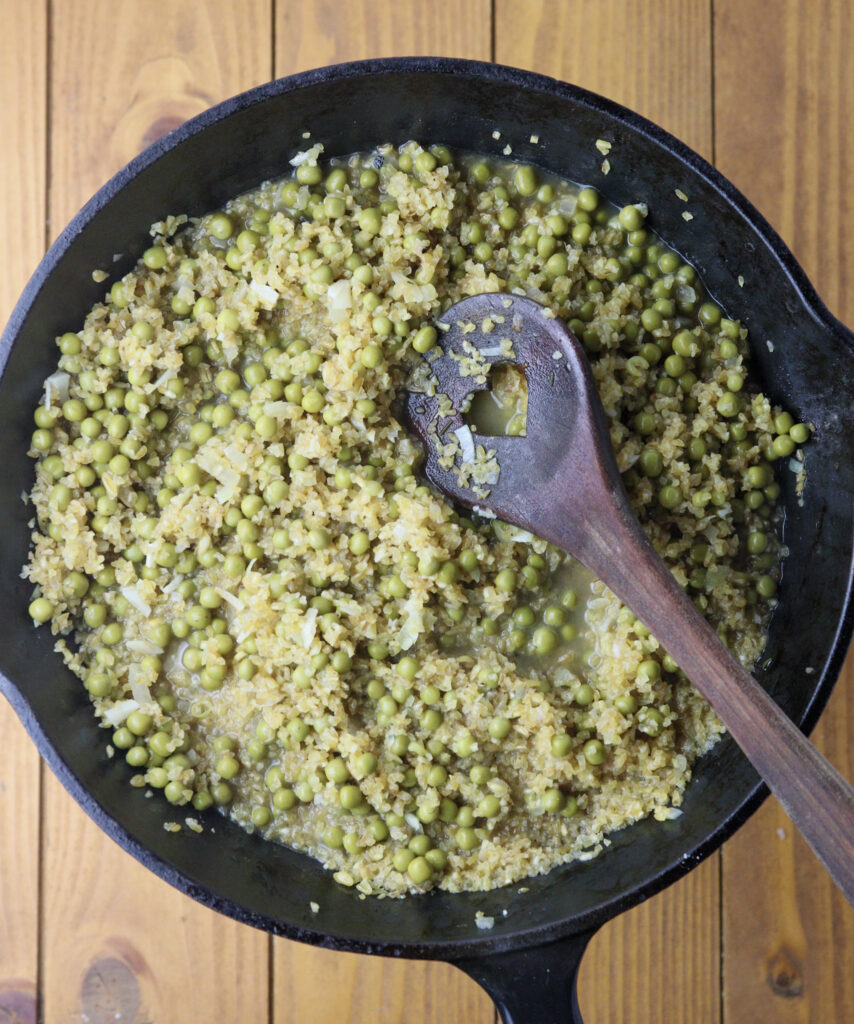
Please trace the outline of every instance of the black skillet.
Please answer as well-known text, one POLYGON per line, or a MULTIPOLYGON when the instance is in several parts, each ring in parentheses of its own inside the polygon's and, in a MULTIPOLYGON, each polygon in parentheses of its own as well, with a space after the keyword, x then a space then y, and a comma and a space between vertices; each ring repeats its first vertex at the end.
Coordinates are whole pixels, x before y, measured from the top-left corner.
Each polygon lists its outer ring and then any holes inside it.
POLYGON ((284 174, 307 129, 331 156, 417 138, 500 157, 509 143, 513 160, 528 161, 599 189, 614 202, 648 201, 653 228, 697 267, 713 296, 750 328, 756 367, 768 394, 817 428, 806 454, 807 484, 801 501, 794 492, 792 473, 780 472, 786 506, 785 540, 790 549, 766 652, 755 675, 800 727, 810 730, 827 700, 851 636, 854 461, 845 422, 854 404, 854 346, 851 333, 828 313, 789 251, 757 211, 707 163, 672 137, 634 113, 570 85, 509 68, 472 62, 425 58, 370 61, 316 70, 262 86, 208 111, 150 147, 102 189, 59 237, 28 285, 0 341, 3 376, 0 385, 0 512, 3 524, 0 560, 7 609, 0 620, 0 685, 51 767, 80 804, 109 835, 156 873, 201 902, 246 923, 316 945, 365 953, 448 960, 486 986, 507 1022, 581 1021, 574 994, 578 965, 589 938, 603 923, 674 881, 718 847, 756 808, 767 793, 736 745, 726 738, 696 765, 680 818, 663 823, 644 821, 615 834, 605 854, 490 893, 430 894, 401 901, 368 899, 338 885, 315 861, 216 819, 216 834, 169 833, 162 828, 175 811, 129 787, 127 766, 108 758, 82 685, 62 666, 47 630, 34 630, 25 614, 31 590, 18 574, 27 554, 30 510, 20 500, 34 477, 27 450, 33 409, 56 359, 54 336, 77 327, 108 285, 92 282, 91 269, 101 267, 113 277, 127 271, 146 244, 148 226, 170 212, 200 214, 271 177, 284 174), (595 141, 612 142, 607 177, 595 141), (489 931, 476 926, 477 912, 495 920, 489 931))

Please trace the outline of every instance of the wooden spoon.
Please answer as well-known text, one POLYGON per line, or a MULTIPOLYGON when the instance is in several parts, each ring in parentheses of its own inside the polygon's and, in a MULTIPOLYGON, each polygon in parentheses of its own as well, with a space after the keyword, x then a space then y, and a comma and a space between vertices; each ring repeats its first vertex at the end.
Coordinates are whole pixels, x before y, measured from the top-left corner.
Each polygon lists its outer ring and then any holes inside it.
POLYGON ((501 294, 482 294, 460 301, 442 316, 440 344, 428 354, 438 393, 408 392, 405 416, 426 447, 426 478, 458 504, 521 526, 578 558, 634 612, 690 677, 800 830, 850 904, 854 905, 854 791, 729 652, 655 552, 631 509, 612 450, 606 419, 582 345, 544 307, 529 299, 501 294), (506 363, 523 367, 529 385, 526 437, 471 435, 462 418, 473 392, 487 389, 490 368, 506 363), (474 483, 463 460, 471 461, 471 443, 497 452, 498 480, 474 483))

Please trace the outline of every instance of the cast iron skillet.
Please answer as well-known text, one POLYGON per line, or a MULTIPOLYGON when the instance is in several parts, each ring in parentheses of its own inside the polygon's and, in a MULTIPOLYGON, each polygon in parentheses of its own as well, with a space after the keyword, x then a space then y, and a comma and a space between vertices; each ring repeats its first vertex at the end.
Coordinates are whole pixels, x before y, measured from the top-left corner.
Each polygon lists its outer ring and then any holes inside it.
POLYGON ((675 880, 718 847, 756 808, 767 793, 737 747, 727 738, 698 763, 679 819, 663 823, 644 821, 615 834, 605 854, 487 894, 430 894, 401 901, 358 898, 305 856, 253 837, 217 816, 215 834, 169 833, 162 826, 176 811, 130 787, 125 763, 108 759, 83 687, 61 664, 48 631, 32 628, 25 613, 31 589, 19 576, 28 548, 30 510, 20 500, 34 477, 27 450, 33 409, 56 359, 54 336, 75 328, 109 285, 92 282, 93 267, 123 275, 146 245, 148 226, 170 212, 202 213, 266 179, 284 173, 307 128, 330 156, 415 138, 498 156, 509 143, 513 156, 596 187, 616 203, 649 201, 652 227, 697 267, 715 298, 750 328, 757 369, 770 395, 817 428, 806 454, 807 485, 801 502, 795 498, 791 473, 782 472, 789 557, 758 678, 804 730, 813 727, 840 669, 852 628, 852 536, 854 465, 844 423, 854 403, 854 347, 851 334, 827 312, 787 248, 753 207, 708 164, 669 135, 634 113, 570 85, 505 67, 444 59, 393 59, 319 69, 264 85, 213 108, 150 147, 99 192, 61 235, 31 279, 2 337, 0 396, 0 513, 3 525, 0 566, 8 606, 0 622, 0 684, 50 766, 93 819, 136 858, 185 893, 241 921, 312 944, 366 953, 451 960, 477 979, 493 995, 506 1021, 581 1021, 574 995, 578 964, 588 939, 604 922, 675 880), (613 142, 607 178, 596 139, 613 142), (491 931, 476 927, 477 911, 495 919, 491 931), (690 197, 687 205, 673 194, 677 186, 690 197))

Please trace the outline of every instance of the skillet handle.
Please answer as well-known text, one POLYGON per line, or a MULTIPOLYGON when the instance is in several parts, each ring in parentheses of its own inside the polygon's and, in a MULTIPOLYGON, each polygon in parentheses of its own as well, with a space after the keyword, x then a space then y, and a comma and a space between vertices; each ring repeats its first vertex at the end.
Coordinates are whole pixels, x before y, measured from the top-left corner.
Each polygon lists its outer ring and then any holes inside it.
POLYGON ((496 1004, 503 1024, 583 1024, 577 997, 577 979, 582 957, 594 931, 564 937, 546 945, 455 961, 454 965, 469 975, 485 989, 496 1004))

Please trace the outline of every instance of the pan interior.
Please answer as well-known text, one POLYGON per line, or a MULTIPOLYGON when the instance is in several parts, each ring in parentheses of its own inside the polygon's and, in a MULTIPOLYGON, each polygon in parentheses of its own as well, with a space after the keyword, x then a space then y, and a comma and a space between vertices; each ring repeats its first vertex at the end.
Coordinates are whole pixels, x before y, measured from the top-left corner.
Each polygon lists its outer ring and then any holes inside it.
POLYGON ((4 439, 0 496, 4 526, 0 564, 9 606, 0 623, 0 664, 4 687, 55 771, 107 831, 160 874, 198 898, 245 921, 308 940, 369 951, 451 956, 479 946, 508 947, 591 926, 641 899, 709 853, 739 823, 756 791, 758 778, 729 738, 698 762, 680 818, 664 823, 647 820, 620 832, 601 856, 492 893, 437 894, 400 900, 360 899, 305 856, 253 837, 213 814, 214 834, 168 833, 162 828, 177 812, 128 785, 129 769, 108 756, 81 684, 63 667, 46 630, 33 631, 26 614, 30 589, 18 574, 26 558, 31 510, 21 502, 32 481, 32 464, 26 456, 32 411, 55 361, 54 337, 77 326, 108 285, 92 282, 96 266, 120 276, 145 247, 149 225, 169 213, 201 214, 267 179, 284 174, 307 129, 333 156, 415 138, 498 156, 509 142, 514 156, 597 188, 615 203, 649 202, 651 227, 695 265, 718 302, 751 330, 756 369, 768 394, 818 430, 806 453, 807 486, 798 499, 792 473, 782 472, 789 555, 766 651, 756 676, 797 722, 811 724, 826 699, 844 653, 852 559, 854 465, 843 423, 854 402, 854 360, 849 340, 818 304, 794 261, 751 208, 692 154, 640 119, 581 91, 519 72, 456 61, 381 61, 311 73, 261 88, 205 115, 155 146, 107 186, 63 235, 35 277, 4 334, 0 358, 8 357, 0 389, 0 430, 4 439), (686 223, 675 187, 689 194, 694 220, 686 223), (607 178, 595 139, 612 142, 607 178), (496 919, 489 933, 475 927, 477 911, 496 919))

